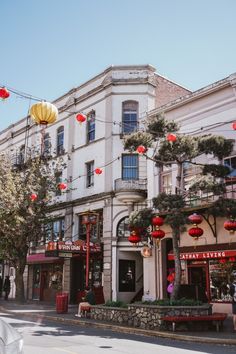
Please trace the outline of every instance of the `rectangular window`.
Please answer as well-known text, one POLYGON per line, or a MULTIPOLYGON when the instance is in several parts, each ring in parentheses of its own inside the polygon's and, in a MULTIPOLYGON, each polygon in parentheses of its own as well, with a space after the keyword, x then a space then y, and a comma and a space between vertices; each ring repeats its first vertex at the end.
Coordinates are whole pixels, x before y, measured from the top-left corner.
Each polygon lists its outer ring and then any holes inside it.
POLYGON ((94 184, 94 161, 92 161, 87 163, 86 164, 86 186, 87 188, 93 186, 94 184))
POLYGON ((209 261, 210 288, 211 298, 212 302, 231 302, 232 298, 230 295, 230 285, 232 282, 232 274, 236 269, 236 262, 235 257, 231 257, 228 259, 223 258, 218 260, 213 260, 209 261))
POLYGON ((88 114, 87 119, 87 141, 88 143, 95 140, 95 111, 92 111, 92 112, 88 114))
POLYGON ((135 261, 133 260, 119 260, 119 292, 135 292, 135 261))
POLYGON ((171 174, 167 174, 167 175, 162 176, 162 191, 167 194, 170 194, 172 191, 172 176, 171 174))
POLYGON ((138 179, 138 155, 136 154, 125 154, 127 155, 122 155, 122 179, 125 180, 129 180, 138 179))
POLYGON ((64 127, 60 127, 57 131, 57 155, 60 155, 64 153, 64 127))
MULTIPOLYGON (((97 223, 95 224, 90 224, 90 241, 93 243, 99 243, 102 236, 103 230, 103 216, 102 211, 95 211, 96 214, 98 214, 97 217, 97 223)), ((82 223, 83 215, 79 215, 79 231, 78 238, 81 240, 86 241, 86 225, 82 223)))
MULTIPOLYGON (((56 186, 58 186, 60 182, 61 184, 62 180, 62 172, 56 172, 55 175, 56 182, 56 186)), ((61 190, 57 187, 56 192, 55 191, 56 196, 60 196, 62 194, 61 190)))
MULTIPOLYGON (((235 156, 233 157, 232 157, 224 159, 224 165, 230 168, 231 170, 231 175, 236 169, 236 156, 235 156)), ((234 174, 235 176, 235 173, 234 174)))
POLYGON ((58 219, 49 223, 46 228, 46 242, 53 241, 64 241, 64 219, 58 219))

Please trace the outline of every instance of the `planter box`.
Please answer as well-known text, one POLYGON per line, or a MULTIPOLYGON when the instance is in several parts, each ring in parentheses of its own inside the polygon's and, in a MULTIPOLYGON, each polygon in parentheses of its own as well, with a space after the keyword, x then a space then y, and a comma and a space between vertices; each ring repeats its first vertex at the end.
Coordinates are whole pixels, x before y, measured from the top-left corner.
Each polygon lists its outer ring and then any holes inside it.
POLYGON ((127 308, 123 308, 100 306, 92 306, 90 315, 92 319, 115 323, 137 327, 145 329, 157 329, 155 330, 165 329, 165 325, 161 319, 162 317, 167 315, 174 316, 188 316, 207 315, 212 313, 212 304, 207 304, 200 306, 159 306, 139 304, 130 304, 127 308))

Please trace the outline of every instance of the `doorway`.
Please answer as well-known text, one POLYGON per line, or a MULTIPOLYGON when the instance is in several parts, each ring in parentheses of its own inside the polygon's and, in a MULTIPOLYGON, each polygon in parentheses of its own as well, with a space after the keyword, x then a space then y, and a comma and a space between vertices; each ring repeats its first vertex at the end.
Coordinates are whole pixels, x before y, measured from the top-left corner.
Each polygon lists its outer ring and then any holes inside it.
POLYGON ((71 297, 70 299, 71 303, 78 303, 78 295, 81 290, 84 290, 85 273, 84 268, 84 262, 83 258, 75 257, 76 258, 72 258, 71 271, 71 297))
POLYGON ((188 282, 189 284, 193 289, 195 293, 195 298, 203 302, 208 302, 209 300, 209 294, 208 269, 207 264, 191 264, 189 265, 188 266, 188 282))

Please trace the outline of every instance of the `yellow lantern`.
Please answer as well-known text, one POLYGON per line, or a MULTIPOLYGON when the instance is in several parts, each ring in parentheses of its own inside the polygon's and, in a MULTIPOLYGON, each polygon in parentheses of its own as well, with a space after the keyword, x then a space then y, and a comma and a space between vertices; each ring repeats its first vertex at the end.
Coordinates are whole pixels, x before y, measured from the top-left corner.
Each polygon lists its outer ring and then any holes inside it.
POLYGON ((58 110, 56 106, 48 102, 41 102, 34 104, 30 109, 30 115, 33 120, 38 124, 43 125, 51 124, 55 122, 57 119, 58 114, 58 110))

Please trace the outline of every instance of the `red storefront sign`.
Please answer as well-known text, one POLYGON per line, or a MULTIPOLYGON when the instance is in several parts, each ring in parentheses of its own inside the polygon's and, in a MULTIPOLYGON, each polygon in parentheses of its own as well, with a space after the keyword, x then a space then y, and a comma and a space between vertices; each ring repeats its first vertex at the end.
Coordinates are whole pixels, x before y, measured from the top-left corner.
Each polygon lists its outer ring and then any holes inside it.
MULTIPOLYGON (((55 251, 55 250, 59 251, 77 253, 85 253, 87 249, 87 246, 85 242, 83 241, 68 242, 60 241, 56 242, 50 241, 46 246, 46 251, 55 251)), ((101 248, 100 244, 94 243, 90 243, 90 252, 93 253, 101 252, 101 248)))
MULTIPOLYGON (((216 259, 227 258, 229 257, 236 256, 236 250, 226 250, 224 251, 214 251, 200 252, 196 252, 180 253, 180 259, 183 260, 197 260, 216 259)), ((168 260, 174 260, 174 255, 173 253, 169 253, 168 256, 168 260)))

